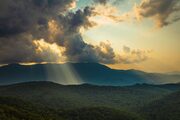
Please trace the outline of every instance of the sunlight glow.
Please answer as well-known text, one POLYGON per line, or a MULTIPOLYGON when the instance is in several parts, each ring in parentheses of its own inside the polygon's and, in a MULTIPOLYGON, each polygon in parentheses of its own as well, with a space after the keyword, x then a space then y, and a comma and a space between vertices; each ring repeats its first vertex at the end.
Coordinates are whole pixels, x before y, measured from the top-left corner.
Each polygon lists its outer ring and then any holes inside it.
MULTIPOLYGON (((48 43, 43 39, 39 40, 34 40, 34 43, 37 47, 36 53, 40 54, 41 58, 47 61, 49 61, 47 65, 46 66, 47 76, 49 81, 58 82, 56 83, 67 85, 74 84, 78 84, 82 83, 81 80, 81 79, 77 73, 76 72, 71 65, 72 64, 65 64, 61 65, 57 63, 64 63, 66 61, 66 57, 63 56, 63 53, 65 49, 63 47, 59 47, 58 45, 54 43, 52 44, 48 43), (51 61, 56 61, 56 64, 50 64, 54 62, 51 61)), ((27 65, 31 65, 36 63, 28 63, 30 64, 25 64, 27 65)))

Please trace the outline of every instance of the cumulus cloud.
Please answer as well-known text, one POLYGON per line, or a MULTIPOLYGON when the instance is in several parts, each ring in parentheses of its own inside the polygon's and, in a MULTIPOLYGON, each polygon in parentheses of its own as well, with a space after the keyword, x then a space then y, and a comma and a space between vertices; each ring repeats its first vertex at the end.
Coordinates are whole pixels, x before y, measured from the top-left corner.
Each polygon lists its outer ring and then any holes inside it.
POLYGON ((89 20, 89 17, 94 16, 93 7, 86 7, 82 10, 77 10, 76 12, 72 12, 68 9, 72 9, 75 5, 77 0, 30 0, 26 1, 22 0, 17 1, 11 0, 2 0, 0 10, 0 57, 1 55, 0 64, 17 63, 40 62, 59 62, 63 61, 84 62, 93 62, 110 63, 114 63, 115 54, 110 44, 101 42, 100 45, 95 45, 87 44, 83 39, 80 32, 81 28, 87 29, 96 25, 97 24, 89 20))
POLYGON ((129 53, 131 50, 129 47, 125 46, 123 46, 123 50, 125 53, 129 53))
POLYGON ((27 34, 20 34, 22 35, 15 36, 12 38, 1 38, 0 45, 0 64, 19 63, 31 63, 38 62, 36 63, 49 62, 62 62, 65 58, 66 57, 62 56, 62 51, 64 51, 65 50, 54 43, 52 44, 46 42, 42 39, 43 40, 32 40, 32 36, 27 34))
POLYGON ((64 50, 65 49, 59 46, 55 43, 51 44, 44 41, 44 39, 40 39, 42 40, 34 40, 33 43, 35 47, 36 45, 36 51, 35 51, 38 58, 41 58, 41 61, 38 62, 58 62, 56 63, 64 62, 66 59, 66 57, 62 55, 62 54, 64 50))
POLYGON ((13 0, 1 0, 0 3, 0 36, 5 36, 14 35, 20 33, 29 31, 36 28, 39 29, 40 29, 41 25, 47 24, 46 23, 50 17, 56 17, 54 16, 60 13, 58 12, 63 12, 67 10, 65 9, 68 9, 73 1, 74 0, 26 0, 28 1, 22 0, 15 1, 13 0))
MULTIPOLYGON (((100 23, 102 23, 103 20, 107 22, 107 21, 111 21, 111 23, 114 22, 118 23, 121 22, 126 21, 128 20, 130 16, 129 17, 129 13, 120 13, 117 7, 116 7, 112 5, 96 5, 96 6, 93 10, 93 12, 95 15, 100 17, 101 19, 100 23)), ((95 18, 94 21, 97 21, 95 18)))
POLYGON ((126 1, 124 0, 94 0, 94 3, 97 4, 104 4, 102 5, 108 4, 112 4, 116 5, 122 2, 122 1, 126 1))
POLYGON ((95 3, 103 4, 107 4, 110 0, 94 0, 95 3))
POLYGON ((144 18, 153 18, 157 27, 162 27, 172 23, 179 20, 180 18, 179 14, 180 6, 180 1, 178 0, 142 0, 142 2, 138 5, 135 6, 134 9, 136 13, 136 17, 139 21, 140 20, 144 18))
MULTIPOLYGON (((123 16, 116 15, 112 15, 112 10, 116 11, 116 9, 108 7, 107 9, 105 3, 109 1, 105 0, 100 1, 100 4, 104 4, 102 10, 98 10, 95 6, 88 6, 82 9, 75 11, 70 10, 76 6, 76 0, 20 0, 16 1, 12 0, 1 0, 0 3, 0 64, 17 63, 23 63, 46 62, 64 62, 68 61, 75 62, 98 62, 106 64, 112 64, 120 61, 116 59, 117 55, 114 51, 109 42, 102 42, 98 45, 94 45, 86 43, 83 39, 81 33, 81 29, 88 29, 97 25, 96 21, 92 21, 90 18, 97 16, 104 16, 111 19, 115 21, 121 21, 123 16), (107 12, 103 12, 104 9, 107 12)), ((129 50, 129 54, 136 56, 136 59, 126 59, 121 56, 120 60, 126 61, 130 63, 134 61, 141 61, 146 59, 142 52, 138 51, 134 51, 129 50)), ((128 52, 127 47, 125 52, 128 52)))
POLYGON ((31 36, 30 36, 26 34, 27 35, 21 35, 15 36, 12 38, 0 38, 0 63, 3 64, 13 63, 20 62, 27 62, 25 61, 31 62, 31 60, 35 58, 35 50, 34 52, 35 46, 32 45, 31 36))
POLYGON ((97 56, 99 56, 101 57, 98 57, 100 62, 107 64, 112 64, 116 63, 115 56, 116 56, 114 51, 112 47, 111 48, 111 44, 107 41, 108 42, 101 42, 99 46, 96 46, 96 52, 97 56))
POLYGON ((131 47, 123 46, 123 49, 122 54, 121 52, 118 56, 118 62, 124 64, 129 64, 138 63, 146 61, 149 57, 149 54, 153 51, 149 50, 147 50, 133 49, 129 48, 131 47))
POLYGON ((112 23, 115 22, 117 23, 126 21, 130 19, 130 14, 129 12, 123 13, 120 12, 118 5, 124 1, 125 0, 94 0, 94 7, 93 12, 97 17, 98 15, 98 19, 93 17, 93 18, 90 19, 92 20, 99 24, 108 23, 108 21, 112 23))
POLYGON ((66 56, 68 61, 79 62, 94 62, 109 63, 113 63, 114 59, 115 56, 111 56, 114 54, 115 54, 113 50, 110 45, 102 42, 99 46, 89 44, 84 41, 81 35, 80 30, 82 28, 87 29, 92 27, 96 25, 97 24, 89 20, 89 17, 95 15, 93 11, 95 9, 91 7, 86 7, 82 10, 79 10, 74 13, 68 13, 65 15, 59 15, 55 22, 53 23, 56 24, 51 26, 56 26, 54 31, 58 31, 56 35, 55 35, 53 39, 55 43, 56 43, 60 46, 65 48, 65 50, 63 53, 64 56, 66 56), (102 48, 106 50, 105 52, 101 50, 102 48), (108 53, 113 53, 111 54, 108 53))
POLYGON ((13 0, 1 0, 0 3, 0 57, 1 55, 0 63, 3 64, 9 63, 30 62, 41 62, 52 61, 49 56, 43 57, 47 51, 44 50, 40 52, 37 52, 38 46, 36 46, 41 44, 35 44, 34 40, 35 41, 41 38, 48 38, 47 32, 48 33, 50 32, 46 30, 49 26, 49 24, 48 24, 50 20, 56 18, 59 13, 65 13, 72 7, 72 3, 76 1, 74 0, 21 0, 15 1, 13 0))

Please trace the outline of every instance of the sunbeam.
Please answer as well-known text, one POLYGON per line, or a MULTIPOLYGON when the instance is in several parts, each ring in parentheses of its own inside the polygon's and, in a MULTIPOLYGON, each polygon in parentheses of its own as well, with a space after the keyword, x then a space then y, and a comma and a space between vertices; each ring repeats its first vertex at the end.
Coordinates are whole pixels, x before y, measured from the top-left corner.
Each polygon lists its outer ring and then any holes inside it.
POLYGON ((81 79, 74 69, 73 68, 70 63, 65 63, 60 65, 58 64, 50 64, 46 65, 45 71, 46 69, 47 73, 47 79, 48 81, 52 81, 60 84, 67 85, 80 84, 82 83, 81 79))

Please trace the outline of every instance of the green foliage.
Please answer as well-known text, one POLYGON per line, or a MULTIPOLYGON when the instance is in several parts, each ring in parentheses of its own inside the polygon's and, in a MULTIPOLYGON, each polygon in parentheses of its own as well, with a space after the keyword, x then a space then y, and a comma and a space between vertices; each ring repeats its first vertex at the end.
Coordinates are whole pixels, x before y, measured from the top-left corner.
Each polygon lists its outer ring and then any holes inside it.
POLYGON ((1 97, 0 100, 0 120, 141 120, 140 118, 133 114, 117 110, 110 108, 102 107, 86 108, 66 110, 55 110, 47 108, 43 108, 39 106, 33 106, 31 103, 25 102, 19 99, 11 98, 5 98, 1 97), (4 103, 1 102, 3 101, 4 103), (22 105, 21 103, 22 101, 22 105))
POLYGON ((63 120, 63 119, 55 114, 54 113, 53 111, 49 112, 51 111, 47 108, 43 108, 38 106, 34 106, 34 105, 28 102, 26 102, 20 99, 7 97, 0 97, 0 120, 63 120))
POLYGON ((147 105, 142 108, 141 107, 140 113, 148 120, 180 120, 180 91, 173 93, 169 95, 168 95, 165 97, 158 100, 156 100, 147 105))
POLYGON ((146 120, 179 120, 180 116, 180 92, 178 92, 180 88, 179 84, 175 85, 146 85, 146 84, 127 87, 108 87, 87 85, 73 86, 64 86, 48 82, 34 82, 30 83, 26 83, 0 87, 0 120, 142 120, 143 117, 146 120))
POLYGON ((64 108, 69 108, 69 109, 86 107, 99 106, 114 107, 112 108, 127 110, 133 110, 144 105, 160 98, 179 89, 180 89, 180 84, 175 90, 170 89, 167 87, 158 86, 144 85, 139 85, 127 87, 108 87, 87 85, 73 86, 63 86, 58 84, 47 82, 34 82, 30 83, 26 83, 8 86, 4 87, 0 87, 0 96, 5 96, 16 97, 33 103, 34 104, 40 105, 51 108, 55 109, 64 108))
POLYGON ((61 113, 64 117, 65 119, 70 120, 142 120, 142 119, 138 117, 138 116, 131 113, 121 111, 110 108, 102 107, 96 107, 92 108, 84 108, 72 110, 68 110, 61 113))

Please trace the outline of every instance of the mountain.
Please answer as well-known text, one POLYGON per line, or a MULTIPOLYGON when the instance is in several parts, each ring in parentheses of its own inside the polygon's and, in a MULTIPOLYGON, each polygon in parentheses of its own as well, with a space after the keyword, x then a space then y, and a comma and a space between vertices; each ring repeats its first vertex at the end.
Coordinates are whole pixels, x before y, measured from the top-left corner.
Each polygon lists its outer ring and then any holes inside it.
MULTIPOLYGON (((0 120, 51 120, 55 118, 56 117, 55 113, 53 116, 49 114, 49 112, 50 110, 46 108, 43 108, 36 106, 29 102, 24 101, 20 99, 9 97, 0 97, 0 120)), ((64 120, 59 117, 58 116, 58 120, 64 120)))
POLYGON ((131 113, 118 110, 110 108, 102 107, 92 107, 77 109, 66 110, 62 109, 56 110, 47 108, 43 108, 39 106, 36 106, 31 103, 24 101, 20 99, 8 97, 0 97, 0 120, 143 120, 138 116, 136 115, 131 113))
POLYGON ((180 91, 176 92, 175 92, 168 95, 158 100, 156 100, 143 107, 141 110, 142 115, 148 120, 180 120, 180 91))
POLYGON ((56 109, 63 108, 68 108, 70 109, 75 108, 79 108, 97 106, 101 106, 112 107, 118 109, 128 110, 132 110, 151 102, 152 101, 160 98, 173 92, 180 90, 180 84, 155 85, 147 85, 147 84, 131 86, 127 87, 121 87, 101 86, 97 86, 85 84, 83 85, 74 85, 66 86, 50 82, 46 82, 42 81, 43 82, 33 82, 17 84, 12 85, 2 86, 0 88, 0 96, 5 97, 13 97, 21 99, 26 101, 31 102, 39 106, 44 106, 50 108, 56 109), (174 89, 171 88, 173 87, 174 89))
POLYGON ((131 85, 139 83, 160 84, 163 83, 171 83, 180 82, 180 75, 159 74, 157 73, 147 73, 142 71, 134 70, 118 70, 112 69, 104 65, 103 65, 96 63, 67 63, 65 64, 45 64, 27 65, 11 64, 6 66, 0 67, 0 85, 1 85, 24 82, 35 81, 51 81, 56 82, 62 84, 76 84, 76 83, 80 84, 85 83, 97 85, 119 86, 124 86, 131 85))
POLYGON ((172 72, 167 72, 167 74, 174 75, 180 75, 180 72, 178 71, 174 71, 172 72))
POLYGON ((40 82, 31 82, 9 85, 0 86, 0 119, 5 120, 20 120, 24 119, 29 120, 173 120, 178 120, 179 116, 180 108, 179 110, 180 96, 180 84, 151 85, 147 84, 138 84, 131 86, 122 87, 108 86, 98 86, 86 84, 80 85, 62 85, 52 82, 42 81, 40 82))

